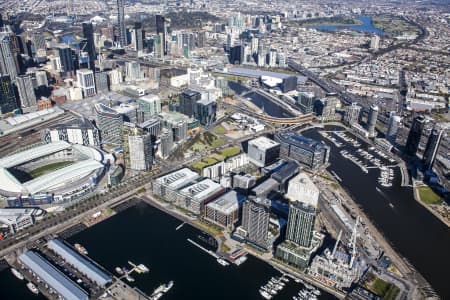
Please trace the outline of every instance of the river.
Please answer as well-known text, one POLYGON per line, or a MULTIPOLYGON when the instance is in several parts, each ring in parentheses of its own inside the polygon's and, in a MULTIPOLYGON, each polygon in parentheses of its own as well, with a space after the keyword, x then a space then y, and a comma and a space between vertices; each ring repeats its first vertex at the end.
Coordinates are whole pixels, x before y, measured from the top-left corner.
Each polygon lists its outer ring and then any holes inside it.
POLYGON ((341 156, 337 147, 318 133, 316 129, 305 131, 304 135, 327 143, 331 148, 330 161, 331 165, 328 169, 337 173, 343 180, 342 185, 346 189, 397 251, 407 259, 427 280, 443 299, 450 299, 450 286, 448 282, 448 270, 450 270, 450 229, 440 221, 413 198, 412 187, 402 187, 399 168, 395 169, 396 178, 392 187, 384 189, 380 193, 376 189, 379 171, 375 169, 370 169, 367 175, 358 166, 341 156), (393 204, 392 208, 389 203, 393 204))
MULTIPOLYGON (((151 271, 147 274, 132 274, 136 281, 132 285, 149 294, 162 283, 166 283, 173 279, 174 286, 162 299, 222 300, 234 299, 251 300, 262 299, 258 291, 260 286, 266 283, 273 276, 280 276, 279 272, 269 265, 251 256, 240 266, 231 265, 226 267, 221 266, 213 257, 188 242, 186 238, 190 238, 204 245, 197 237, 203 233, 187 224, 177 231, 175 229, 181 222, 175 218, 143 202, 138 204, 68 239, 70 243, 81 243, 89 252, 89 256, 112 273, 116 266, 126 266, 128 261, 145 264, 151 271)), ((0 273, 0 299, 36 299, 26 288, 25 283, 15 279, 7 270, 0 273), (13 288, 8 289, 9 283, 13 288)), ((286 286, 274 299, 291 299, 301 289, 301 285, 291 280, 286 286)), ((336 298, 324 292, 320 299, 334 299, 336 298)))

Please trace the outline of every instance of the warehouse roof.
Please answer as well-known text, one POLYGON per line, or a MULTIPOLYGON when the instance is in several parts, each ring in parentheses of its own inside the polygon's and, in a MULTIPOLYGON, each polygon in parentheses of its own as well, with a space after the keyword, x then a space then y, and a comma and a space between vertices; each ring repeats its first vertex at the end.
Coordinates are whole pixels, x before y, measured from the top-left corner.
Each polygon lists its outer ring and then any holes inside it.
POLYGON ((108 283, 112 281, 112 277, 103 271, 87 259, 79 254, 74 250, 61 241, 57 239, 52 239, 47 244, 48 248, 52 250, 60 256, 66 261, 72 265, 78 270, 100 286, 104 286, 108 283))
POLYGON ((54 266, 45 259, 38 254, 32 251, 28 251, 19 256, 19 260, 29 269, 45 282, 52 288, 60 295, 65 299, 76 300, 88 300, 88 294, 72 281, 65 275, 54 266))

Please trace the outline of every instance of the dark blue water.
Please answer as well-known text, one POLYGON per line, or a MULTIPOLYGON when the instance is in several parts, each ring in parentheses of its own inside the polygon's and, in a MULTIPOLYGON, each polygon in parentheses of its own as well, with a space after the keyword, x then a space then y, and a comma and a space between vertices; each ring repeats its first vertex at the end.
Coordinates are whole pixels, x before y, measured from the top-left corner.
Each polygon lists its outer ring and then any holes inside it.
MULTIPOLYGON (((343 180, 342 185, 352 196, 378 228, 390 242, 392 246, 412 264, 427 280, 443 299, 450 299, 450 286, 448 282, 448 270, 450 270, 450 229, 440 221, 413 198, 412 188, 408 187, 402 187, 399 168, 395 169, 395 179, 391 188, 383 188, 378 185, 382 192, 376 191, 378 173, 377 169, 370 169, 367 175, 361 169, 349 160, 343 158, 339 152, 343 148, 338 148, 324 138, 315 130, 305 131, 304 135, 318 140, 322 140, 331 147, 330 161, 331 165, 328 169, 337 173, 343 180), (390 207, 390 203, 395 207, 390 207)), ((348 150, 357 150, 349 146, 348 150)))
MULTIPOLYGON (((268 99, 255 92, 252 92, 244 96, 245 98, 249 98, 251 102, 261 109, 263 109, 266 114, 273 117, 284 118, 288 117, 292 117, 292 115, 282 107, 268 99)), ((246 93, 248 89, 240 84, 229 80, 229 86, 232 90, 238 94, 246 93)))
POLYGON ((362 22, 362 24, 356 25, 341 26, 329 25, 319 25, 311 26, 311 29, 312 28, 325 31, 332 31, 345 30, 343 29, 369 33, 375 33, 379 35, 384 35, 384 31, 375 27, 372 22, 372 18, 369 16, 359 16, 356 18, 362 22))
MULTIPOLYGON (((226 300, 230 299, 243 300, 258 300, 262 299, 258 291, 260 286, 266 283, 273 276, 280 276, 279 272, 269 265, 253 257, 249 256, 248 260, 239 267, 232 265, 226 267, 220 266, 213 257, 188 242, 187 237, 201 243, 198 237, 202 232, 185 224, 179 231, 174 230, 181 222, 175 218, 164 213, 155 208, 141 202, 136 205, 68 239, 70 243, 81 243, 89 252, 89 256, 108 270, 113 274, 116 266, 127 266, 128 261, 145 264, 151 271, 146 274, 132 274, 136 281, 130 284, 150 295, 160 284, 174 280, 174 287, 161 299, 174 300, 226 300)), ((25 286, 26 282, 21 282, 7 270, 0 273, 0 300, 42 299, 31 294, 25 286)), ((291 299, 303 286, 291 280, 286 286, 273 300, 291 299)), ((319 299, 329 300, 337 298, 323 292, 319 299)))

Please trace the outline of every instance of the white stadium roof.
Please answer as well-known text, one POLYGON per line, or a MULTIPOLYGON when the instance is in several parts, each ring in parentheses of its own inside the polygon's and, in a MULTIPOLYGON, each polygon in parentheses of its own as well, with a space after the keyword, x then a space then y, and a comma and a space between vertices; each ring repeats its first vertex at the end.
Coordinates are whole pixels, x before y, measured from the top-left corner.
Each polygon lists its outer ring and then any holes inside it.
POLYGON ((0 190, 12 193, 33 194, 42 192, 43 193, 61 188, 68 184, 71 184, 80 179, 86 177, 93 172, 104 167, 101 162, 103 158, 101 153, 95 149, 80 145, 72 145, 63 141, 60 141, 40 146, 17 153, 0 159, 0 190), (8 170, 9 168, 20 165, 45 156, 65 150, 70 148, 80 152, 88 159, 79 161, 73 164, 54 171, 26 182, 22 183, 13 176, 8 170))
POLYGON ((59 141, 57 142, 51 143, 36 147, 17 153, 5 157, 0 160, 0 168, 10 168, 30 161, 36 159, 40 157, 46 156, 69 148, 72 146, 70 144, 64 141, 59 141))

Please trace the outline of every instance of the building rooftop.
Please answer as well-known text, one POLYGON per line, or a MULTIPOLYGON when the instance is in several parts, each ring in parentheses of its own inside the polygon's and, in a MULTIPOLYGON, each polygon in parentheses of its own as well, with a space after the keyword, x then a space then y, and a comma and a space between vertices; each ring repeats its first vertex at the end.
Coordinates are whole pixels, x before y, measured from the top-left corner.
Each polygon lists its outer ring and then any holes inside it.
POLYGON ((319 190, 317 187, 306 173, 302 172, 296 176, 291 179, 288 184, 288 191, 285 196, 292 201, 298 201, 311 206, 317 207, 319 195, 319 190))
POLYGON ((249 141, 248 144, 257 147, 258 149, 265 150, 270 149, 279 145, 281 145, 279 143, 268 138, 263 136, 262 136, 260 137, 259 137, 249 141))
POLYGON ((68 246, 62 241, 57 239, 53 239, 47 243, 47 247, 62 257, 65 261, 69 263, 84 274, 90 279, 99 285, 104 286, 108 283, 112 281, 112 277, 103 271, 98 267, 84 257, 68 246))
POLYGON ((223 188, 220 184, 219 184, 215 182, 210 179, 205 179, 199 182, 188 186, 181 190, 180 193, 181 193, 195 199, 202 200, 224 189, 223 188))
POLYGON ((320 142, 306 137, 298 134, 294 132, 280 132, 276 134, 276 136, 280 141, 302 148, 306 148, 312 150, 310 151, 314 151, 328 148, 328 146, 320 142))
POLYGON ((260 184, 252 189, 252 193, 253 191, 256 195, 260 195, 268 193, 276 188, 279 184, 277 181, 271 178, 268 178, 268 179, 264 181, 260 184))
POLYGON ((211 202, 207 204, 207 207, 214 209, 217 211, 221 212, 223 214, 227 215, 239 209, 239 208, 246 199, 247 198, 243 195, 233 190, 230 191, 211 202))
POLYGON ((197 173, 187 168, 182 168, 184 169, 181 169, 161 177, 157 178, 155 181, 161 184, 168 186, 173 189, 178 189, 186 185, 191 182, 195 181, 199 176, 197 173))
POLYGON ((38 254, 31 251, 27 251, 19 256, 19 260, 29 269, 45 282, 52 288, 60 295, 65 299, 82 300, 88 300, 88 294, 76 284, 54 266, 45 259, 38 254))

